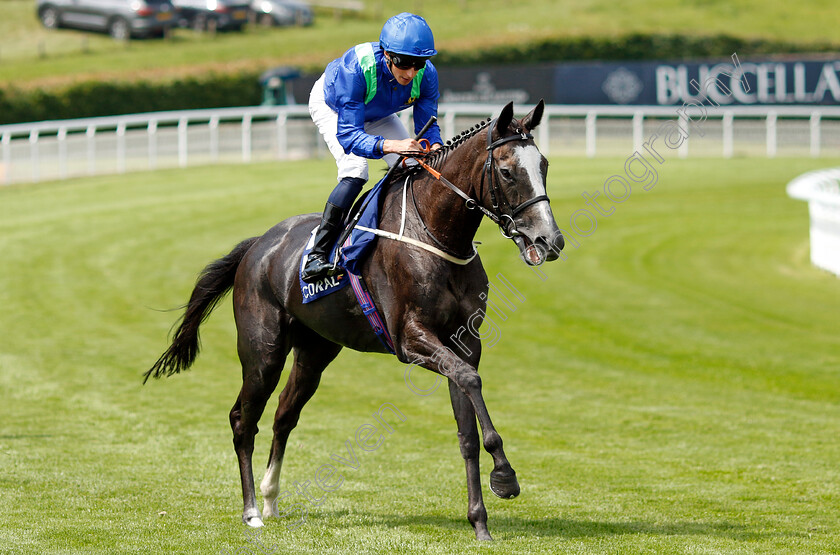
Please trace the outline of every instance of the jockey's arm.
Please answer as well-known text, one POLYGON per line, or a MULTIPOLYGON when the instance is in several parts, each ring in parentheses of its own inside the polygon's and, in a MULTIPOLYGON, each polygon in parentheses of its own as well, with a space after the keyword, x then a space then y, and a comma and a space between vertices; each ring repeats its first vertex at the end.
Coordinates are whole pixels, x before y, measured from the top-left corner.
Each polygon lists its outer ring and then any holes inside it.
MULTIPOLYGON (((417 141, 411 138, 400 140, 394 140, 386 139, 383 144, 383 150, 385 154, 389 154, 394 153, 399 154, 407 152, 424 152, 423 146, 417 141)), ((434 143, 431 147, 432 150, 436 150, 443 146, 439 143, 434 143)))

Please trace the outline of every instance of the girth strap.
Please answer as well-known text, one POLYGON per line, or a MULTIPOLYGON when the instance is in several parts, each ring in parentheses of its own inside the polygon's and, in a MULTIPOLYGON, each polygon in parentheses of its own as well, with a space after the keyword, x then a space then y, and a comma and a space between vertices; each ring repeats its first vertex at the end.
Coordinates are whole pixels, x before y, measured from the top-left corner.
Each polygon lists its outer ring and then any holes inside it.
POLYGON ((382 237, 409 244, 418 247, 434 254, 448 261, 458 265, 467 265, 477 256, 477 252, 474 248, 472 255, 467 258, 459 258, 451 255, 435 247, 412 238, 403 236, 383 230, 365 227, 357 224, 356 228, 382 237))

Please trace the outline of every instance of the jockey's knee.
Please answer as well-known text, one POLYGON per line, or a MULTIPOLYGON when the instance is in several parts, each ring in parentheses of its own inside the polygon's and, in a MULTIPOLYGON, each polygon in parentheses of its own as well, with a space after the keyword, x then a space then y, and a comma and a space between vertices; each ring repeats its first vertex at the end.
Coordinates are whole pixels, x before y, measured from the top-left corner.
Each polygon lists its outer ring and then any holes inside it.
POLYGON ((364 179, 356 177, 343 177, 334 189, 329 197, 328 201, 344 210, 349 210, 353 202, 360 193, 366 182, 364 179))

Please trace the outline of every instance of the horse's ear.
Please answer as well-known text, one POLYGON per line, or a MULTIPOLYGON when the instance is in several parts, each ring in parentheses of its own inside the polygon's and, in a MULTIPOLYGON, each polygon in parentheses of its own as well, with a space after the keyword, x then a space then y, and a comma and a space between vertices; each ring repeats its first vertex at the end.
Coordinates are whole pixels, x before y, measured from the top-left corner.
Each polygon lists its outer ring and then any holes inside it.
POLYGON ((505 130, 507 130, 511 123, 513 119, 513 102, 510 102, 503 108, 497 120, 495 128, 500 137, 501 137, 505 130))
POLYGON ((522 119, 522 126, 529 131, 537 127, 541 121, 544 112, 545 104, 542 98, 532 111, 522 119))

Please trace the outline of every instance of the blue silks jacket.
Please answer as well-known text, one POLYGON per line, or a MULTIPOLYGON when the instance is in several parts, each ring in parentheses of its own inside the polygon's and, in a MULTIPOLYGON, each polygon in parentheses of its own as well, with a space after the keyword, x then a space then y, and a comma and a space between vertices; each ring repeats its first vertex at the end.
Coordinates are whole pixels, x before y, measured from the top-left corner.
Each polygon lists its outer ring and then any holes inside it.
MULTIPOLYGON (((437 71, 429 60, 417 82, 401 86, 389 69, 383 53, 378 43, 366 43, 350 49, 341 57, 330 63, 325 70, 324 92, 327 105, 338 114, 338 125, 337 138, 347 154, 352 153, 365 158, 381 158, 382 154, 377 148, 377 143, 384 137, 367 134, 364 130, 364 123, 378 120, 413 106, 415 133, 419 132, 431 116, 436 116, 439 96, 437 71), (368 72, 366 76, 360 56, 362 52, 368 52, 368 72), (376 88, 374 95, 371 85, 376 88), (411 93, 418 93, 415 98, 411 93)), ((435 123, 424 136, 432 143, 442 143, 439 126, 435 123)))

